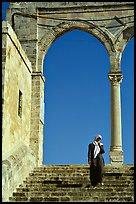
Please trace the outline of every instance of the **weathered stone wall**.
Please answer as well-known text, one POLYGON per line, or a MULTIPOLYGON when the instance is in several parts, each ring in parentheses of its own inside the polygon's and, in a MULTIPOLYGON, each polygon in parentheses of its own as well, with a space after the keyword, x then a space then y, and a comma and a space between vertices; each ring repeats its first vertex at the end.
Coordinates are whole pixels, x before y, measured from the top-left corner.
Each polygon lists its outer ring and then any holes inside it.
POLYGON ((36 164, 34 155, 29 147, 30 137, 31 111, 31 73, 32 71, 31 64, 21 46, 19 42, 15 33, 7 21, 3 21, 2 24, 2 103, 3 107, 2 112, 2 159, 3 163, 2 167, 3 179, 3 198, 4 200, 8 198, 10 194, 24 178, 36 164), (19 103, 19 92, 21 93, 21 98, 19 103), (19 112, 19 104, 21 107, 19 112))
POLYGON ((20 44, 14 32, 11 27, 7 22, 3 22, 3 29, 2 33, 3 39, 2 38, 3 48, 3 58, 5 65, 3 68, 4 72, 3 73, 3 110, 3 140, 2 138, 3 146, 3 154, 6 155, 8 151, 13 150, 14 146, 23 141, 29 146, 30 132, 30 128, 31 108, 31 64, 28 59, 26 55, 22 49, 20 44), (22 116, 18 115, 19 97, 19 89, 22 93, 22 111, 21 115, 22 116))

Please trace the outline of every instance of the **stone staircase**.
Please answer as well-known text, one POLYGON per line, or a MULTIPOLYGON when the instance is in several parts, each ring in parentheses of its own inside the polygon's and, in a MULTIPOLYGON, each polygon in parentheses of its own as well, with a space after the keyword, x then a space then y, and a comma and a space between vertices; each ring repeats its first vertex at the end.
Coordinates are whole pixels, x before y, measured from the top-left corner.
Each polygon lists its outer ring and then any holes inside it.
POLYGON ((35 168, 18 188, 13 192, 13 196, 9 198, 9 202, 78 202, 134 202, 134 166, 132 165, 126 164, 116 167, 110 164, 105 164, 105 173, 103 181, 105 186, 98 185, 95 189, 90 185, 89 175, 90 173, 88 165, 80 164, 82 165, 46 165, 39 167, 35 168))

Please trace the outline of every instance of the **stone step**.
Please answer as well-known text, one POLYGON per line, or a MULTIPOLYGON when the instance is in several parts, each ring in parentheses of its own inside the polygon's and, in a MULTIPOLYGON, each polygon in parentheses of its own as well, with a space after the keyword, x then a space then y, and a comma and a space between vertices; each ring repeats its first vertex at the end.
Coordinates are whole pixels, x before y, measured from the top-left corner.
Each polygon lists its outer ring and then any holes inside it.
POLYGON ((78 194, 83 194, 88 193, 91 195, 92 194, 97 194, 103 195, 109 193, 110 195, 117 194, 125 194, 126 196, 126 191, 129 194, 133 194, 133 192, 131 188, 126 188, 128 187, 121 189, 117 188, 113 188, 112 185, 110 188, 101 186, 95 188, 95 189, 92 187, 86 188, 82 188, 78 186, 62 186, 61 188, 36 188, 22 189, 24 190, 18 189, 15 193, 14 191, 13 196, 21 196, 32 195, 40 195, 45 194, 43 195, 49 194, 47 195, 59 194, 63 193, 63 195, 67 195, 78 194), (73 192, 73 187, 74 187, 74 191, 73 192))
MULTIPOLYGON (((50 172, 47 170, 46 171, 42 172, 44 171, 37 171, 30 173, 29 172, 29 176, 41 176, 54 175, 58 175, 62 176, 60 175, 65 176, 63 175, 72 176, 88 176, 90 172, 90 170, 86 171, 88 172, 82 172, 76 171, 69 173, 67 170, 66 172, 64 171, 60 172, 62 171, 58 171, 50 172)), ((105 174, 103 175, 108 176, 119 176, 117 177, 122 176, 132 176, 134 175, 134 171, 132 172, 117 173, 109 172, 105 172, 105 174)))
MULTIPOLYGON (((43 186, 39 186, 39 187, 36 185, 28 185, 25 187, 19 187, 15 190, 18 192, 22 192, 37 191, 58 191, 63 190, 63 191, 67 190, 65 191, 72 190, 73 192, 73 188, 68 187, 70 186, 64 187, 65 186, 57 187, 57 189, 54 185, 54 187, 51 185, 43 186)), ((134 183, 131 187, 127 185, 122 185, 122 188, 120 188, 120 185, 112 185, 102 186, 99 184, 96 188, 97 190, 108 191, 106 190, 111 190, 115 189, 114 190, 119 192, 120 191, 134 191, 134 183)), ((84 185, 84 186, 78 188, 78 190, 80 190, 80 189, 85 191, 90 190, 92 191, 95 190, 89 183, 88 185, 84 185)), ((75 189, 76 191, 77 189, 77 188, 75 189)))
MULTIPOLYGON (((113 196, 101 197, 97 196, 97 197, 90 198, 86 198, 85 202, 134 202, 134 198, 131 196, 123 196, 117 197, 113 196)), ((74 197, 73 196, 73 201, 80 202, 80 200, 79 200, 74 197)))
POLYGON ((98 187, 94 189, 95 188, 82 188, 74 189, 74 192, 72 187, 69 187, 65 188, 63 187, 58 189, 52 188, 47 188, 31 189, 27 190, 29 189, 18 190, 12 194, 14 195, 12 196, 23 196, 35 194, 41 195, 40 194, 50 195, 55 194, 62 194, 64 195, 74 193, 80 194, 84 193, 82 194, 88 193, 86 194, 91 193, 98 193, 103 195, 107 193, 118 194, 118 195, 121 194, 119 195, 123 194, 127 195, 130 194, 132 195, 134 191, 133 192, 131 188, 128 188, 122 189, 116 188, 116 189, 112 187, 110 188, 98 188, 98 187))
MULTIPOLYGON (((54 168, 69 168, 67 169, 74 168, 78 168, 89 167, 89 165, 87 164, 45 164, 47 165, 38 166, 40 167, 36 167, 33 169, 37 169, 41 168, 39 169, 50 168, 51 166, 52 170, 54 168)), ((116 169, 121 167, 123 169, 127 169, 133 167, 134 169, 134 164, 121 164, 123 165, 115 164, 116 165, 110 164, 105 164, 105 166, 108 170, 108 168, 112 169, 110 168, 116 168, 116 169)))
MULTIPOLYGON (((34 184, 36 183, 38 185, 43 184, 41 185, 52 184, 58 185, 61 184, 68 184, 73 183, 84 184, 88 184, 90 183, 90 179, 73 178, 69 177, 71 178, 57 179, 59 178, 54 179, 53 177, 53 179, 39 178, 26 178, 23 183, 26 184, 34 184)), ((113 186, 115 182, 117 186, 119 183, 120 185, 124 184, 128 184, 129 185, 133 183, 133 180, 129 179, 131 180, 125 179, 127 180, 118 179, 114 179, 110 180, 112 179, 109 180, 105 178, 104 177, 103 181, 105 185, 111 184, 112 185, 113 183, 113 186)))
POLYGON ((123 202, 134 201, 134 199, 133 195, 118 195, 109 195, 109 193, 106 194, 101 196, 100 194, 95 195, 91 195, 85 194, 80 196, 80 194, 72 195, 73 194, 62 196, 62 194, 58 194, 55 196, 43 196, 43 193, 41 196, 37 195, 39 196, 34 195, 29 197, 27 196, 25 197, 24 195, 23 197, 19 196, 15 196, 11 198, 10 198, 9 202, 45 202, 49 201, 55 202, 70 201, 74 202, 75 201, 83 201, 83 200, 87 202, 91 201, 100 202, 123 202))
MULTIPOLYGON (((32 191, 30 192, 39 191, 73 191, 74 188, 74 192, 76 190, 89 190, 93 191, 94 190, 92 186, 88 185, 81 186, 75 185, 71 186, 73 185, 66 185, 58 186, 58 187, 50 185, 44 186, 39 186, 39 187, 36 185, 29 185, 23 188, 23 189, 19 190, 19 188, 17 188, 17 192, 28 192, 32 191)), ((98 185, 95 190, 99 191, 103 191, 104 188, 104 191, 111 191, 113 190, 119 192, 134 192, 134 186, 122 185, 123 186, 119 185, 118 185, 100 186, 98 185)))
MULTIPOLYGON (((104 198, 105 199, 110 198, 114 198, 116 199, 122 197, 120 198, 125 197, 123 198, 127 197, 131 197, 131 199, 133 199, 133 195, 129 193, 126 196, 125 192, 124 194, 119 193, 121 194, 113 193, 111 194, 107 192, 108 193, 104 193, 103 191, 103 194, 97 193, 93 194, 89 193, 74 193, 70 192, 64 195, 64 193, 62 192, 57 192, 59 193, 45 194, 35 194, 27 195, 26 193, 26 196, 14 196, 13 198, 16 198, 18 201, 20 198, 26 200, 26 198, 29 200, 31 200, 31 198, 46 198, 61 197, 69 197, 73 199, 71 200, 75 200, 72 198, 77 197, 79 198, 77 199, 82 199, 84 196, 84 198, 91 197, 93 198, 98 197, 99 199, 100 200, 104 198)), ((12 198, 10 199, 11 201, 12 199, 12 198)))
MULTIPOLYGON (((23 186, 26 187, 31 187, 29 188, 37 186, 38 187, 42 186, 44 187, 48 186, 48 188, 51 188, 56 187, 54 188, 66 187, 70 186, 75 187, 82 187, 89 186, 90 184, 90 182, 83 183, 81 182, 74 182, 70 181, 72 182, 68 182, 56 183, 58 184, 54 183, 48 183, 42 184, 44 183, 38 183, 37 185, 37 182, 33 183, 28 183, 27 185, 27 183, 23 186)), ((114 183, 104 183, 104 187, 111 187, 109 186, 115 187, 119 187, 124 188, 122 187, 126 188, 124 187, 130 187, 132 188, 134 184, 132 183, 127 184, 129 183, 118 183, 112 182, 114 183)))
MULTIPOLYGON (((52 173, 53 172, 49 172, 48 171, 44 172, 34 172, 29 174, 29 177, 41 177, 39 176, 43 177, 41 176, 46 177, 44 176, 48 177, 46 176, 50 177, 49 176, 55 177, 53 176, 66 177, 89 177, 90 173, 90 171, 84 173, 82 172, 78 173, 80 172, 69 173, 67 172, 63 172, 61 173, 57 171, 52 173)), ((134 177, 134 172, 124 173, 113 173, 109 172, 108 174, 107 172, 103 175, 106 177, 112 177, 121 178, 121 177, 125 179, 125 177, 128 178, 134 177)))
MULTIPOLYGON (((58 169, 54 170, 50 170, 46 169, 47 170, 36 170, 30 173, 31 175, 34 174, 62 174, 65 175, 63 174, 71 175, 71 174, 75 175, 73 174, 78 175, 76 174, 83 175, 81 174, 86 175, 90 172, 90 169, 86 170, 78 170, 74 169, 76 170, 72 170, 70 171, 66 169, 66 170, 61 169, 63 170, 58 169)), ((125 175, 129 174, 127 175, 131 174, 130 175, 134 173, 134 171, 131 171, 133 170, 126 172, 128 171, 124 172, 109 172, 105 170, 105 174, 109 174, 114 175, 116 173, 120 175, 122 174, 122 175, 124 174, 125 175)))
MULTIPOLYGON (((70 178, 75 179, 83 179, 88 180, 90 178, 90 174, 86 175, 74 175, 74 176, 72 175, 68 176, 70 175, 65 175, 53 174, 55 175, 49 174, 50 175, 46 174, 48 175, 41 174, 43 175, 31 175, 30 174, 29 179, 44 179, 48 178, 57 180, 62 179, 62 180, 65 179, 69 179, 67 178, 72 179, 70 178)), ((133 175, 130 176, 126 175, 121 176, 115 175, 109 175, 105 174, 103 178, 103 179, 108 180, 124 180, 122 181, 127 180, 133 180, 133 175)))
POLYGON ((95 202, 119 202, 123 201, 125 202, 129 202, 134 200, 134 171, 133 166, 129 165, 128 166, 124 165, 122 169, 115 167, 111 169, 106 167, 106 171, 103 179, 104 185, 102 187, 99 183, 95 189, 90 185, 90 168, 86 165, 65 165, 51 166, 53 165, 47 166, 40 167, 35 168, 24 181, 16 190, 10 198, 10 202, 70 202, 76 202, 80 201, 85 202, 85 201, 90 202, 90 201, 95 202))
MULTIPOLYGON (((57 169, 61 169, 65 170, 66 169, 70 171, 70 170, 79 169, 77 170, 82 170, 89 169, 89 165, 87 164, 73 164, 68 165, 43 165, 39 167, 35 167, 34 170, 34 171, 37 170, 42 170, 49 169, 47 170, 51 169, 52 170, 57 169)), ((119 166, 110 164, 105 164, 105 168, 107 172, 108 169, 108 171, 113 172, 113 170, 116 171, 117 169, 117 172, 123 171, 123 172, 127 171, 134 170, 134 166, 133 164, 129 164, 117 165, 119 166)))
MULTIPOLYGON (((124 196, 116 197, 116 199, 114 195, 113 197, 109 197, 108 199, 108 197, 104 199, 106 200, 103 202, 134 202, 134 197, 132 196, 124 196)), ((102 200, 103 199, 100 199, 100 203, 102 200)))
MULTIPOLYGON (((29 177, 24 180, 23 184, 34 184, 36 183, 38 185, 43 184, 41 185, 50 184, 55 184, 57 185, 63 183, 80 183, 85 184, 90 183, 90 178, 86 178, 76 177, 78 178, 72 177, 63 177, 65 178, 57 177, 53 177, 49 178, 43 177, 29 177)), ((115 184, 117 185, 118 184, 122 185, 123 184, 131 185, 134 182, 132 178, 125 178, 127 179, 123 178, 124 179, 120 178, 118 179, 113 178, 111 179, 105 177, 104 176, 103 181, 105 185, 112 184, 114 185, 115 184)))
MULTIPOLYGON (((70 173, 67 171, 57 171, 51 172, 47 170, 45 171, 34 171, 29 174, 29 176, 53 176, 57 175, 62 176, 82 176, 86 177, 84 176, 89 176, 90 170, 84 172, 82 171, 78 172, 80 171, 75 171, 71 173, 70 171, 70 173)), ((112 176, 121 177, 130 176, 134 176, 134 171, 131 171, 127 172, 105 172, 104 176, 112 176)))
MULTIPOLYGON (((70 173, 75 171, 78 172, 84 172, 84 173, 88 171, 89 173, 89 165, 46 165, 41 167, 37 167, 32 171, 35 172, 41 172, 39 171, 45 172, 47 171, 52 173, 56 171, 65 172, 65 171, 70 173)), ((105 167, 105 171, 108 172, 112 172, 112 173, 114 172, 119 173, 123 172, 121 173, 127 172, 134 171, 134 169, 132 165, 125 165, 117 167, 111 166, 113 165, 107 165, 106 163, 105 167)))
POLYGON ((74 194, 62 196, 58 195, 49 197, 50 196, 43 196, 45 195, 39 196, 40 195, 34 196, 36 195, 29 197, 21 197, 21 196, 10 198, 10 202, 16 202, 20 201, 31 202, 53 202, 75 201, 84 201, 88 202, 92 201, 99 202, 123 202, 134 201, 134 199, 132 195, 109 195, 107 192, 107 194, 102 196, 98 195, 78 195, 80 194, 74 195, 74 194))
POLYGON ((82 201, 82 197, 84 201, 89 202, 133 202, 134 200, 133 196, 129 195, 131 196, 125 196, 119 195, 119 197, 117 196, 109 196, 107 193, 107 196, 104 196, 100 197, 99 195, 95 196, 91 196, 81 197, 79 198, 78 196, 74 196, 70 199, 72 199, 72 201, 78 201, 76 202, 81 201, 82 201))
MULTIPOLYGON (((77 183, 63 183, 61 184, 56 185, 54 184, 50 184, 42 185, 42 188, 44 188, 44 190, 47 190, 50 189, 48 190, 52 189, 50 190, 55 189, 53 190, 57 189, 61 190, 63 188, 69 188, 67 187, 76 188, 91 188, 89 183, 85 184, 77 183)), ((105 189, 107 188, 111 188, 118 189, 118 191, 125 191, 125 190, 130 188, 131 190, 132 191, 134 187, 134 184, 129 185, 127 184, 121 184, 123 185, 117 184, 111 184, 105 185, 104 183, 104 187, 105 189)), ((41 187, 41 185, 33 184, 26 184, 28 185, 24 186, 24 188, 32 188, 30 189, 34 188, 33 189, 37 187, 37 189, 40 189, 41 187)), ((97 185, 97 189, 98 189, 100 188, 101 190, 101 186, 97 185)))

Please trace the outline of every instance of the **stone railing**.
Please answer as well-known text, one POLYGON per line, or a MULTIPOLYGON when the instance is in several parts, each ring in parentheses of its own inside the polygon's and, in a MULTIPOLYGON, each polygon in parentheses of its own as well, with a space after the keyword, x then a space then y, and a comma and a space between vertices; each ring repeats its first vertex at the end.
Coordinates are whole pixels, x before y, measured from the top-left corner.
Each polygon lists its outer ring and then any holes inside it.
POLYGON ((2 164, 2 198, 3 202, 4 202, 8 201, 9 197, 12 193, 19 185, 35 166, 36 162, 35 161, 35 157, 29 147, 28 148, 25 144, 21 144, 13 150, 8 157, 3 159, 2 164))

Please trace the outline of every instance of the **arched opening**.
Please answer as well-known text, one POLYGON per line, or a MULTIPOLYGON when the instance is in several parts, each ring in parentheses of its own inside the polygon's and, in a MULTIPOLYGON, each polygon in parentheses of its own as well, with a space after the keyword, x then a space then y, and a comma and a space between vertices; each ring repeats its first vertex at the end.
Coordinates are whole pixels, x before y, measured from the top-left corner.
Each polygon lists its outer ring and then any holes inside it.
POLYGON ((123 80, 121 85, 121 89, 122 99, 121 97, 122 103, 122 137, 124 156, 124 163, 128 163, 133 164, 134 162, 134 38, 132 38, 129 42, 124 51, 123 52, 121 62, 121 67, 123 74, 123 80))
POLYGON ((110 88, 107 74, 110 68, 108 55, 106 50, 100 41, 90 34, 86 32, 78 30, 74 30, 69 32, 68 32, 56 40, 49 49, 44 61, 44 76, 46 77, 45 92, 45 119, 43 155, 43 164, 82 164, 87 163, 87 158, 88 144, 93 141, 95 134, 100 133, 103 137, 103 142, 105 145, 106 153, 104 157, 106 163, 109 163, 110 132, 110 88))

